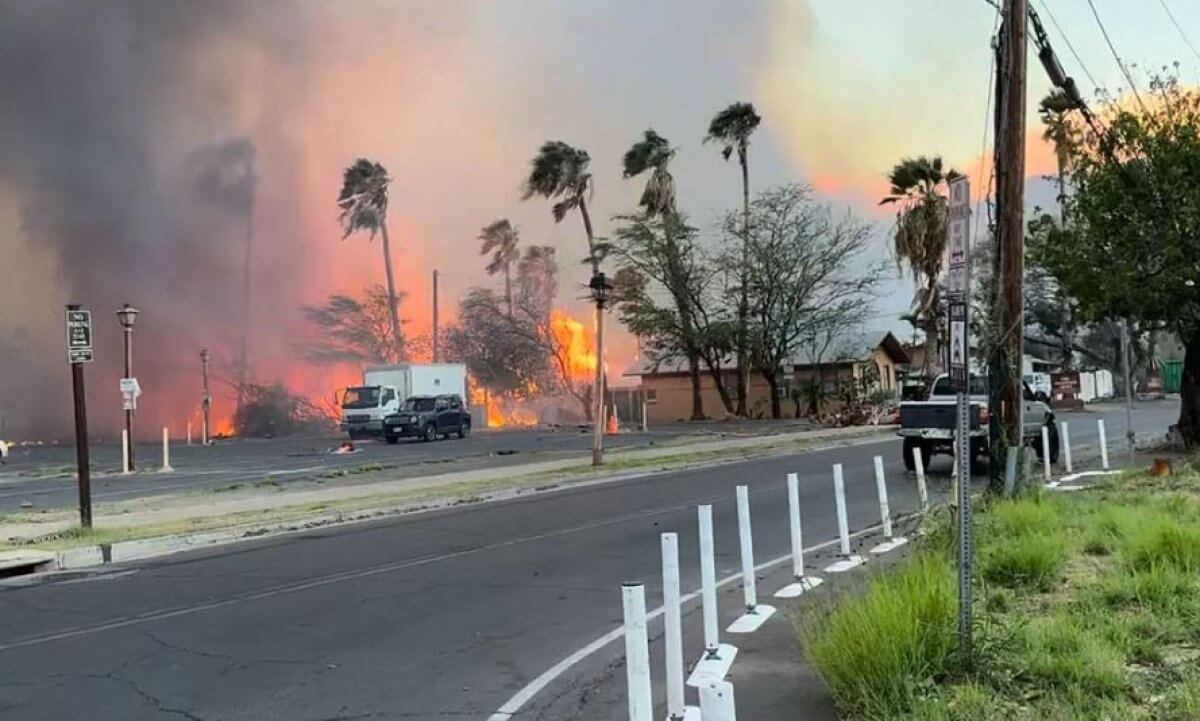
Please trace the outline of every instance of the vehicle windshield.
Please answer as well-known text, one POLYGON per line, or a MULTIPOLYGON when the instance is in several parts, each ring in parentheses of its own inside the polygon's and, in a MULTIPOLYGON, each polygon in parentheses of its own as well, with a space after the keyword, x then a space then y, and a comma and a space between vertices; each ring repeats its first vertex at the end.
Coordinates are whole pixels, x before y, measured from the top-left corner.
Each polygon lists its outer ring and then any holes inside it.
POLYGON ((347 388, 344 394, 343 399, 342 407, 346 409, 359 409, 374 408, 379 405, 380 391, 380 387, 354 387, 352 388, 347 388))
MULTIPOLYGON (((930 396, 943 396, 954 395, 956 392, 951 386, 949 377, 941 377, 936 381, 930 396)), ((970 380, 970 395, 975 395, 980 396, 988 394, 986 382, 986 379, 978 376, 972 376, 970 380)))
POLYGON ((421 412, 434 410, 436 402, 434 398, 410 398, 403 403, 401 410, 406 411, 412 411, 421 412))

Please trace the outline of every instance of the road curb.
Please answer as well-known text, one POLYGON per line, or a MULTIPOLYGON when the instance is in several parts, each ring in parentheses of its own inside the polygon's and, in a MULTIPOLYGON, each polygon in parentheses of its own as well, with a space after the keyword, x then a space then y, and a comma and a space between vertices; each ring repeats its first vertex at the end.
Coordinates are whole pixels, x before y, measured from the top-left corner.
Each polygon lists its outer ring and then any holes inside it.
MULTIPOLYGON (((38 573, 77 570, 103 565, 149 559, 181 552, 215 547, 264 538, 274 538, 324 527, 345 525, 441 511, 461 505, 478 505, 615 483, 693 470, 699 467, 718 467, 773 457, 816 452, 889 440, 890 426, 881 426, 858 434, 829 434, 812 440, 825 443, 802 449, 778 449, 755 458, 741 456, 688 463, 673 467, 640 469, 603 475, 576 481, 566 480, 552 481, 540 486, 523 486, 495 491, 468 501, 460 496, 317 515, 271 523, 251 523, 219 530, 180 534, 76 547, 54 552, 52 568, 39 568, 38 573)), ((752 445, 744 450, 755 450, 752 445)))

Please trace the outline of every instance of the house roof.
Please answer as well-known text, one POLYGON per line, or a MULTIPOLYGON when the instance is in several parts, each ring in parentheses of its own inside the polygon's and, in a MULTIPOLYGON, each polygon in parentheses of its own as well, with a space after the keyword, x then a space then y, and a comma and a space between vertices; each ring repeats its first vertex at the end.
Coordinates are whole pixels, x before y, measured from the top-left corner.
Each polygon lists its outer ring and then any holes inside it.
MULTIPOLYGON (((837 339, 830 345, 830 351, 822 362, 826 364, 857 362, 869 360, 876 349, 882 347, 895 363, 900 364, 910 363, 910 359, 904 348, 891 332, 887 331, 848 334, 837 339)), ((688 373, 688 364, 685 358, 673 358, 657 361, 643 356, 621 375, 628 376, 667 375, 688 373)), ((806 358, 794 357, 787 362, 784 367, 808 367, 814 365, 806 358)), ((736 358, 727 358, 722 364, 724 370, 737 370, 736 358)), ((707 367, 702 366, 702 371, 707 372, 707 367)))

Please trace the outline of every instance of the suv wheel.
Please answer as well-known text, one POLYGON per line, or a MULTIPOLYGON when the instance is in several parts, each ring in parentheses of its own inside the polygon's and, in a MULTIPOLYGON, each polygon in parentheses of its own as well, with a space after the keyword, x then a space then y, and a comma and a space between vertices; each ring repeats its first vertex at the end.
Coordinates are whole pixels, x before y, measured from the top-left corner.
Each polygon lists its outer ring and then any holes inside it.
POLYGON ((470 433, 470 422, 465 420, 460 423, 460 426, 458 432, 458 436, 460 439, 464 439, 468 437, 470 433))
POLYGON ((397 444, 399 440, 399 436, 390 434, 384 436, 387 443, 392 445, 397 444))
POLYGON ((437 439, 437 432, 436 425, 432 423, 425 426, 423 437, 423 441, 430 442, 437 439))

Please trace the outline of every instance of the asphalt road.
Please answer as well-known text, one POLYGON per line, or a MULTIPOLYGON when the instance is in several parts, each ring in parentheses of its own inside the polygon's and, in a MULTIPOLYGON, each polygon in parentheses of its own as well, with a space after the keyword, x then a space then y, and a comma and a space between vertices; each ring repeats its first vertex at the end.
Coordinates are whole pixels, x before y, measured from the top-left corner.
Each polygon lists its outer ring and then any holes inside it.
MULTIPOLYGON (((659 533, 679 531, 684 591, 698 586, 695 505, 714 503, 719 577, 738 568, 734 487, 750 485, 756 556, 760 562, 787 553, 785 474, 799 472, 807 545, 835 536, 830 465, 844 464, 851 526, 857 530, 878 522, 871 456, 883 455, 895 513, 915 509, 915 489, 902 468, 896 439, 568 490, 534 497, 272 538, 108 569, 102 573, 55 575, 35 583, 0 588, 0 718, 24 721, 174 719, 246 721, 330 721, 336 719, 486 719, 537 676, 619 624, 621 581, 645 580, 649 606, 659 605, 659 533)), ((612 709, 588 709, 588 691, 616 673, 621 644, 613 643, 584 658, 514 711, 513 719, 614 718, 612 709)), ((1086 444, 1095 415, 1072 416, 1072 437, 1086 444)), ((739 595, 731 584, 722 595, 723 626, 735 617, 739 595)), ((689 655, 699 648, 698 612, 684 618, 689 655)), ((948 467, 944 458, 931 467, 931 492, 944 492, 948 467)), ((1141 428, 1163 407, 1139 412, 1141 428)), ((764 598, 779 585, 772 577, 761 584, 764 598)), ((1124 427, 1109 415, 1110 435, 1119 436, 1124 427)))
MULTIPOLYGON (((144 471, 126 476, 120 473, 120 450, 111 444, 92 445, 93 501, 98 503, 174 493, 209 490, 241 483, 271 480, 282 485, 307 481, 329 471, 384 464, 389 480, 484 467, 522 464, 586 452, 591 446, 591 431, 567 426, 557 429, 520 429, 477 432, 464 440, 455 438, 428 443, 407 439, 394 446, 376 440, 356 441, 357 453, 342 455, 329 453, 346 439, 340 436, 220 441, 209 447, 176 443, 171 448, 172 473, 156 473, 161 461, 161 446, 139 444, 134 453, 144 471)), ((73 445, 15 447, 8 463, 0 467, 0 512, 24 507, 43 508, 74 507, 77 503, 73 445)), ((631 432, 605 438, 608 449, 643 447, 685 435, 733 433, 771 433, 807 427, 804 422, 749 421, 732 423, 664 424, 647 433, 631 432)), ((345 476, 338 480, 343 485, 371 481, 369 477, 345 476)))

